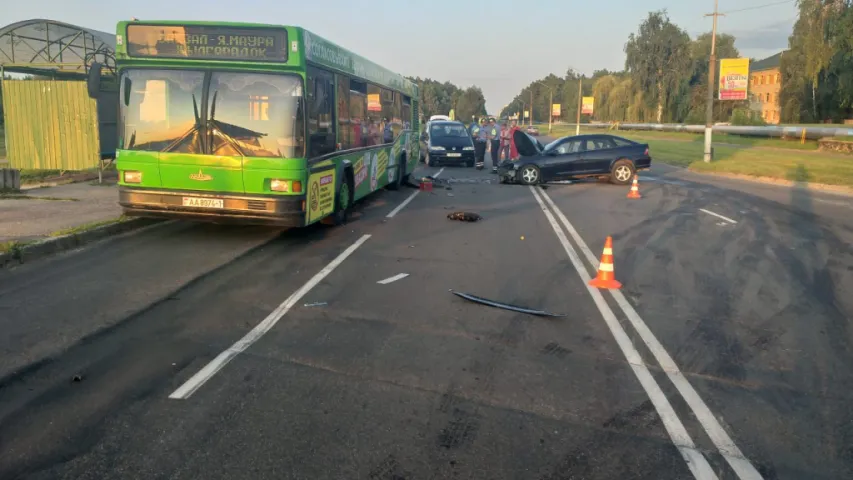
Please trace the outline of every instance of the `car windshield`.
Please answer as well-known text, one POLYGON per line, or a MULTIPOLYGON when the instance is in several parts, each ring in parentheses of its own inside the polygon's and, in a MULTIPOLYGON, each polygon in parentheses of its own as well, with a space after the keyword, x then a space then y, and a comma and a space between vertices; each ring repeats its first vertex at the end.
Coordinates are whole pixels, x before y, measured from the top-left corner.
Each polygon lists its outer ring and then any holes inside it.
POLYGON ((302 113, 302 82, 298 76, 244 73, 139 69, 122 72, 120 111, 121 148, 132 150, 235 156, 293 158, 304 156, 304 139, 302 113), (210 77, 206 86, 205 75, 210 77), (202 104, 206 94, 207 104, 202 104))
POLYGON ((459 124, 439 124, 437 125, 432 125, 430 129, 430 134, 433 138, 452 137, 466 137, 470 135, 463 125, 459 124))
POLYGON ((561 138, 556 140, 555 140, 545 145, 545 146, 542 151, 549 151, 557 147, 559 142, 560 142, 564 139, 561 138))

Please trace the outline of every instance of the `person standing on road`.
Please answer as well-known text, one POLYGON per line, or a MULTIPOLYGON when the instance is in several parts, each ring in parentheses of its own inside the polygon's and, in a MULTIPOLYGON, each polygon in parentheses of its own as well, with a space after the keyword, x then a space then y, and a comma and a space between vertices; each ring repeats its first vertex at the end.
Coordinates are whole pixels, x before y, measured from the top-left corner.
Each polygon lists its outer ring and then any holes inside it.
POLYGON ((514 161, 518 159, 519 156, 517 147, 515 141, 515 135, 514 135, 516 131, 520 130, 517 125, 517 120, 512 120, 512 126, 510 130, 510 160, 514 161))
POLYGON ((484 168, 484 163, 485 153, 489 138, 489 129, 487 128, 486 119, 482 117, 481 124, 478 128, 478 133, 475 142, 476 164, 477 168, 480 169, 484 168))
POLYGON ((492 172, 496 174, 499 161, 501 137, 502 131, 500 126, 496 122, 495 118, 490 118, 489 127, 489 138, 491 143, 490 147, 491 151, 492 168, 492 172))
POLYGON ((499 161, 503 161, 510 160, 510 155, 511 133, 506 121, 503 121, 501 126, 500 143, 501 147, 500 150, 499 161))

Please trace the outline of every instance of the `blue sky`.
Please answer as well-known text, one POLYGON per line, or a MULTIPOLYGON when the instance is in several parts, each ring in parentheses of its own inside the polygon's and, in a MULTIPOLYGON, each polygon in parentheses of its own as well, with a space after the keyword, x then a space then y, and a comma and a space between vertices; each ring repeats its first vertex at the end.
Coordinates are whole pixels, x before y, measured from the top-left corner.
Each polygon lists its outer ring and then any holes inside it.
MULTIPOLYGON (((429 1, 389 0, 328 0, 321 2, 305 0, 211 0, 188 2, 170 0, 6 0, 0 14, 0 25, 33 18, 47 18, 113 33, 117 21, 135 16, 140 19, 226 20, 288 24, 302 26, 399 73, 450 81, 461 86, 476 84, 483 88, 489 112, 496 112, 532 80, 553 73, 562 77, 569 67, 588 74, 599 68, 620 69, 624 66, 623 45, 650 10, 667 9, 671 20, 693 35, 710 30, 712 20, 702 15, 713 9, 713 0, 515 0, 433 0, 429 1)), ((797 13, 794 0, 777 5, 733 13, 720 19, 720 32, 736 34, 741 55, 762 58, 784 49, 797 13)), ((726 12, 775 3, 781 0, 719 0, 720 12, 726 12)))

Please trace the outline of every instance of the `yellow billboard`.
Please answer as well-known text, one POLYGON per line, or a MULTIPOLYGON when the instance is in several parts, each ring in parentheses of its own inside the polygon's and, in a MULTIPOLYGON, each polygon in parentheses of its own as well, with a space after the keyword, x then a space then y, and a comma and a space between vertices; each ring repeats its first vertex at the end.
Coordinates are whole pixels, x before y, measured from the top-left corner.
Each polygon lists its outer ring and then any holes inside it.
POLYGON ((594 97, 582 97, 582 106, 581 113, 587 115, 593 115, 594 111, 594 97))
POLYGON ((720 59, 719 87, 719 100, 746 100, 748 97, 749 63, 749 58, 735 58, 731 59, 720 59))
POLYGON ((552 104, 552 111, 551 113, 552 117, 559 117, 561 114, 561 105, 559 104, 552 104))

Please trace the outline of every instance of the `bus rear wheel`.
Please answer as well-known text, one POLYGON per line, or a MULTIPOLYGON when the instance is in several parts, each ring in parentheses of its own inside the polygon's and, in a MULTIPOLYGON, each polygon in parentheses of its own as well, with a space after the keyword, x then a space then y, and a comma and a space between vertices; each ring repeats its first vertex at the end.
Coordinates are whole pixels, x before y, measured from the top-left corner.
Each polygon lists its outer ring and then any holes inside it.
POLYGON ((389 190, 398 190, 401 186, 407 179, 404 174, 406 167, 406 158, 405 154, 402 154, 399 159, 396 173, 394 179, 385 187, 389 190))

